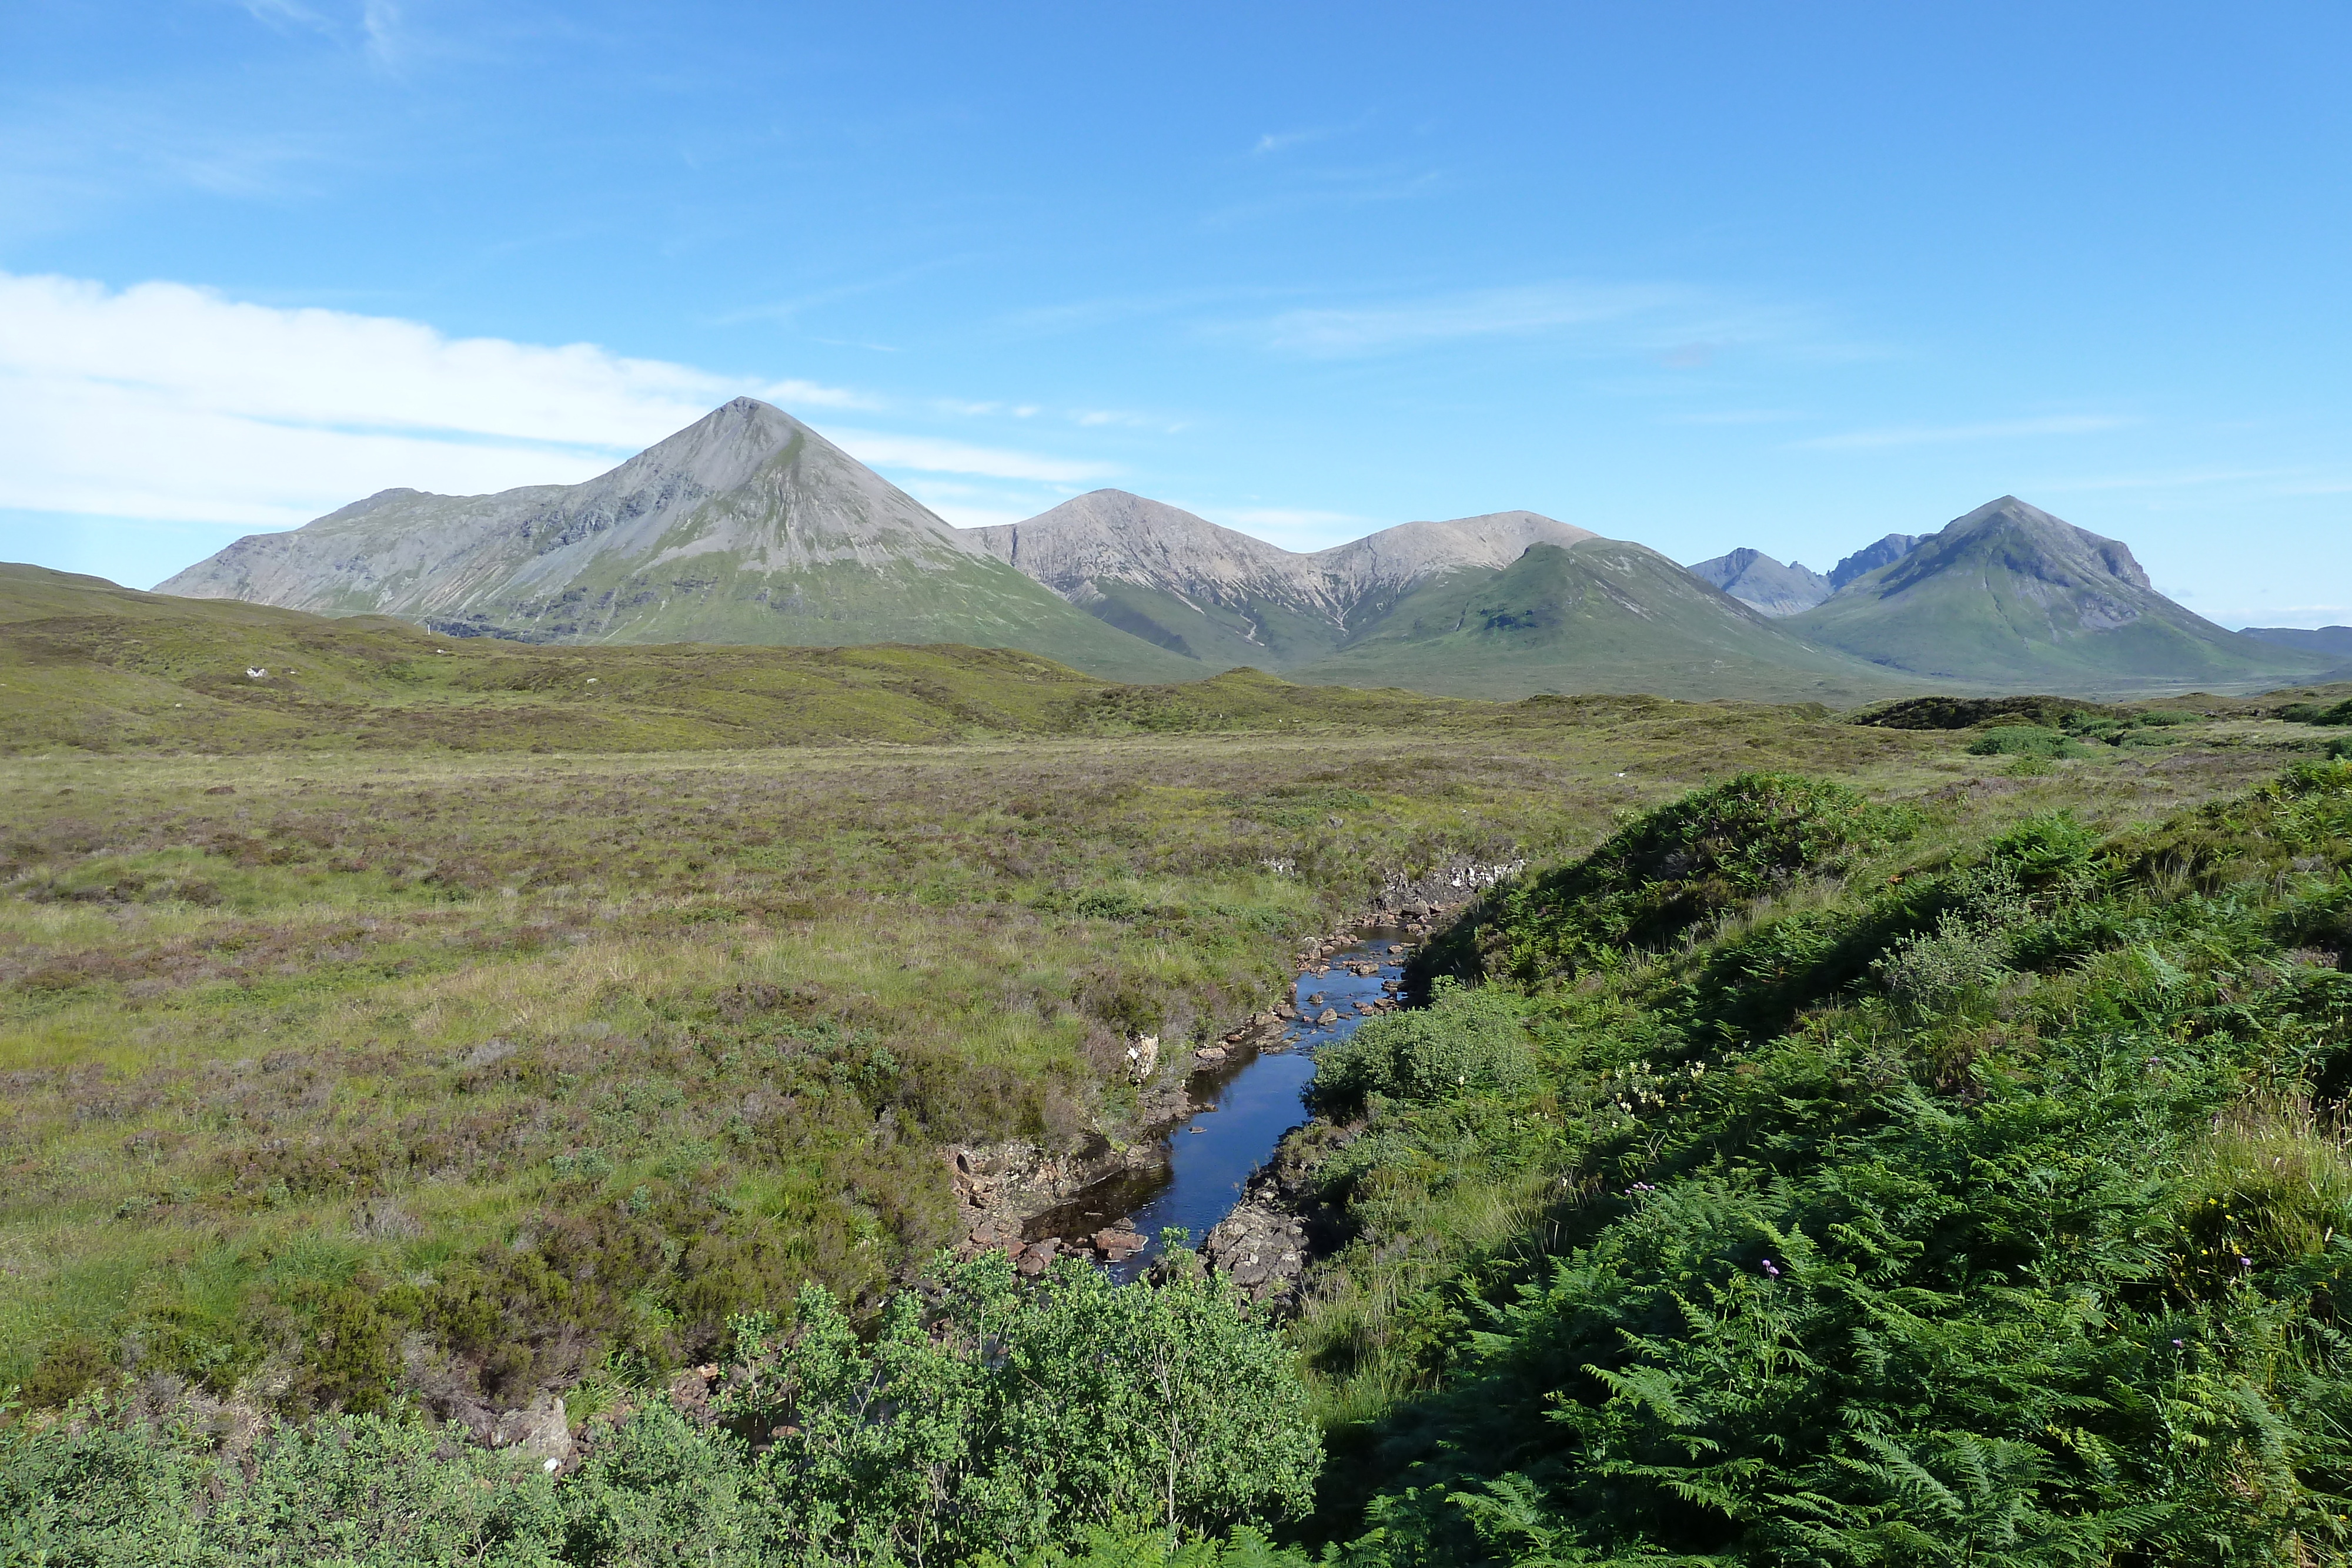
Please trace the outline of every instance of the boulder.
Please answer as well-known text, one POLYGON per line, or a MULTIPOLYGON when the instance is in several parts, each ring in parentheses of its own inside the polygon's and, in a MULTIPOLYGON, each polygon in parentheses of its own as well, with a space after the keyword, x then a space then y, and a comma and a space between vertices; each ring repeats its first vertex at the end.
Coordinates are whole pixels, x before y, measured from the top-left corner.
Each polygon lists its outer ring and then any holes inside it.
POLYGON ((1093 1239, 1094 1246, 1115 1262, 1143 1249, 1148 1239, 1138 1231, 1111 1227, 1097 1233, 1093 1239))

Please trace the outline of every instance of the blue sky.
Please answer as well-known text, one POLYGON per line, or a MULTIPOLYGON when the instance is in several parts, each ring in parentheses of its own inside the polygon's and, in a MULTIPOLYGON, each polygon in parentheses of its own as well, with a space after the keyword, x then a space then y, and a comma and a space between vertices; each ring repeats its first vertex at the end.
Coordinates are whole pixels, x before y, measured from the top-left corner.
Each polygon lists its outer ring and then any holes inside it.
POLYGON ((791 408, 959 523, 1017 519, 1099 484, 1156 496, 1297 549, 1403 520, 1525 507, 1692 560, 1745 544, 1821 568, 1885 531, 1922 532, 2006 492, 2133 545, 2160 587, 2225 624, 2352 622, 2352 12, 2340 5, 562 5, 386 0, 14 0, 0 18, 0 555, 149 584, 245 531, 291 525, 391 484, 462 492, 583 478, 740 391, 791 408))

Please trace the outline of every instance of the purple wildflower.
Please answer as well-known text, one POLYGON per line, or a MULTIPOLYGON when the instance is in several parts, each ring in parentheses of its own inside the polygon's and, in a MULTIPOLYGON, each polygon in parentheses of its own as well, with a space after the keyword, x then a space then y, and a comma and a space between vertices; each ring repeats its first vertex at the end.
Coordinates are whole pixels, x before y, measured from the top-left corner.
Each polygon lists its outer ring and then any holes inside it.
POLYGON ((1780 1277, 1781 1270, 1767 1257, 1761 1260, 1761 1268, 1770 1278, 1777 1279, 1780 1277))

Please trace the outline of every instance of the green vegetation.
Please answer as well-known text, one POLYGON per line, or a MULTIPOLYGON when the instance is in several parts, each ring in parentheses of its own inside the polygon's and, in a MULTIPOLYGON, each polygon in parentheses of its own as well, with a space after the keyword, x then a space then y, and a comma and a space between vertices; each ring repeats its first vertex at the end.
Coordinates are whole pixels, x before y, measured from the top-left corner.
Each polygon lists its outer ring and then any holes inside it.
POLYGON ((2291 704, 2279 709, 2279 716, 2289 721, 2322 726, 2340 726, 2352 725, 2352 698, 2331 706, 2315 703, 2291 704))
MULTIPOLYGON (((933 1301, 911 1291, 895 1296, 868 1344, 821 1289, 803 1290, 795 1332, 780 1336, 765 1313, 738 1319, 719 1394, 684 1408, 660 1398, 606 1416, 584 1463, 560 1485, 527 1456, 484 1451, 415 1421, 344 1416, 257 1434, 242 1455, 186 1427, 121 1430, 101 1400, 85 1406, 82 1428, 0 1436, 0 1563, 220 1567, 304 1562, 362 1563, 394 1568, 698 1563, 727 1566, 1001 1562, 1143 1564, 1166 1561, 1182 1543, 1304 1512, 1319 1456, 1303 1391, 1278 1339, 1244 1315, 1231 1295, 1181 1251, 1158 1288, 1121 1290, 1075 1260, 1024 1291, 1000 1253, 943 1271, 933 1301)), ((1186 1564, 1270 1564, 1262 1539, 1244 1532, 1232 1548, 1182 1552, 1186 1564)))
POLYGON ((2352 1369, 2337 1316, 2352 1275, 2352 1162, 2338 1119, 2352 1061, 2352 766, 2308 761, 2248 794, 2108 831, 2048 810, 1970 833, 1930 816, 1864 825, 1848 791, 1767 776, 1736 779, 1642 818, 1587 859, 1507 891, 1427 964, 1489 977, 1479 990, 1440 989, 1419 1031, 1536 1053, 1534 1074, 1475 1092, 1381 1096, 1318 1169, 1349 1243, 1326 1270, 1300 1327, 1303 1349, 1341 1414, 1321 1525, 1363 1563, 2247 1563, 2342 1561, 2350 1543, 2352 1369), (1772 846, 1713 904, 1658 900, 1673 917, 1633 923, 1662 855, 1699 872, 1753 837, 1772 846))
POLYGON ((1296 686, 1246 671, 1181 686, 1118 686, 1020 652, 975 647, 589 647, 436 635, 382 616, 335 620, 234 601, 171 599, 30 567, 0 568, 0 754, 176 750, 190 752, 633 752, 744 748, 857 741, 918 744, 999 736, 1080 736, 1370 722, 1438 721, 1465 706, 1400 692, 1365 693, 1296 686))
MULTIPOLYGON (((171 1379, 207 1399, 299 1410, 370 1410, 404 1392, 443 1415, 514 1406, 624 1360, 661 1370, 716 1354, 732 1312, 785 1306, 813 1279, 865 1314, 961 1227, 942 1147, 1018 1141, 1055 1154, 1136 1136, 1127 1039, 1210 1040, 1273 998, 1295 941, 1369 904, 1388 875, 1566 851, 1597 818, 1756 758, 1806 757, 1918 786, 1967 773, 1937 740, 1749 709, 1584 698, 1496 706, 1301 689, 1241 674, 1191 688, 1089 688, 1102 738, 642 756, 375 751, 18 758, 5 767, 11 808, 0 852, 0 1053, 10 1183, 0 1207, 0 1380, 50 1406, 95 1383, 171 1379)), ((2225 777, 2256 761, 2210 751, 2225 777)))
POLYGON ((1501 571, 1462 571, 1421 587, 1352 632, 1347 647, 1290 673, 1300 680, 1403 685, 1428 692, 1517 696, 1532 692, 1654 692, 1848 706, 1938 685, 1934 679, 1885 671, 1843 653, 1808 643, 1640 545, 1593 538, 1567 548, 1538 544, 1501 571))
MULTIPOLYGON (((351 661, 344 719, 227 685, 197 730, 124 730, 119 748, 0 760, 10 805, 0 846, 0 1388, 12 1385, 0 1539, 27 1562, 522 1563, 1010 1561, 1274 1563, 1254 1528, 1362 1563, 1615 1562, 2268 1561, 2338 1553, 2333 1290, 2352 1185, 2332 1121, 2346 1087, 2347 772, 2320 759, 2327 733, 2202 701, 2186 722, 2093 714, 2052 758, 1971 756, 1979 732, 1832 722, 1822 711, 1592 697, 1491 705, 1297 687, 1246 672, 1187 687, 1110 688, 1033 662, 995 682, 977 653, 482 647, 421 655, 396 627, 338 625, 312 659, 351 661), (1366 906, 1390 877, 1527 856, 1537 863, 1421 957, 1431 1007, 1376 1021, 1328 1056, 1297 1155, 1328 1241, 1281 1354, 1265 1326, 1181 1267, 1156 1291, 1114 1291, 1075 1265, 1038 1287, 935 1260, 964 1234, 944 1147, 1007 1141, 1057 1154, 1139 1136, 1127 1040, 1209 1040, 1270 1000, 1296 942, 1366 906), (664 661, 740 655, 829 683, 849 721, 948 711, 888 683, 964 674, 1002 720, 927 719, 947 744, 719 748, 715 680, 662 694, 664 661), (647 750, 581 757, 516 742, 557 697, 519 687, 484 706, 481 749, 373 744, 362 731, 467 709, 481 672, 567 667, 606 659, 647 750), (559 1479, 446 1431, 554 1392, 593 1444, 559 1479), (428 664, 401 719, 360 640, 428 664), (2172 745, 2092 745, 2102 723, 2172 745), (1308 1494, 1312 1418, 1332 1456, 1308 1494)), ((193 683, 204 651, 168 603, 106 620, 79 679, 193 683)), ((11 722, 72 725, 60 674, 11 722)), ((261 634, 327 624, 232 605, 261 634)))

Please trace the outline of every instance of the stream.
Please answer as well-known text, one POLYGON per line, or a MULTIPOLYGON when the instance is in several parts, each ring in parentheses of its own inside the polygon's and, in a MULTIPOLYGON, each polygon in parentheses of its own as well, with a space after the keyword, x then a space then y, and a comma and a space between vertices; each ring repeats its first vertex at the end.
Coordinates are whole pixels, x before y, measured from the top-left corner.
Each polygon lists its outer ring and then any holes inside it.
POLYGON ((1286 1024, 1282 1043, 1202 1067, 1192 1078, 1189 1094, 1198 1108, 1167 1135, 1164 1165, 1124 1172, 1030 1219, 1024 1238, 1081 1239, 1111 1226, 1139 1231, 1149 1239, 1142 1252, 1107 1266, 1122 1283, 1139 1275, 1161 1250, 1160 1229, 1181 1227, 1197 1247, 1235 1206, 1250 1176, 1273 1155, 1282 1136, 1308 1119, 1303 1094, 1315 1071, 1315 1051, 1350 1035, 1370 1013, 1355 1006, 1391 996, 1381 982, 1401 979, 1404 955, 1388 950, 1410 940, 1402 927, 1360 927, 1356 945, 1328 956, 1297 977, 1290 999, 1300 1016, 1286 1024), (1347 967, 1378 964, 1377 973, 1359 977, 1347 967), (1328 1009, 1339 1015, 1332 1024, 1313 1021, 1328 1009))

